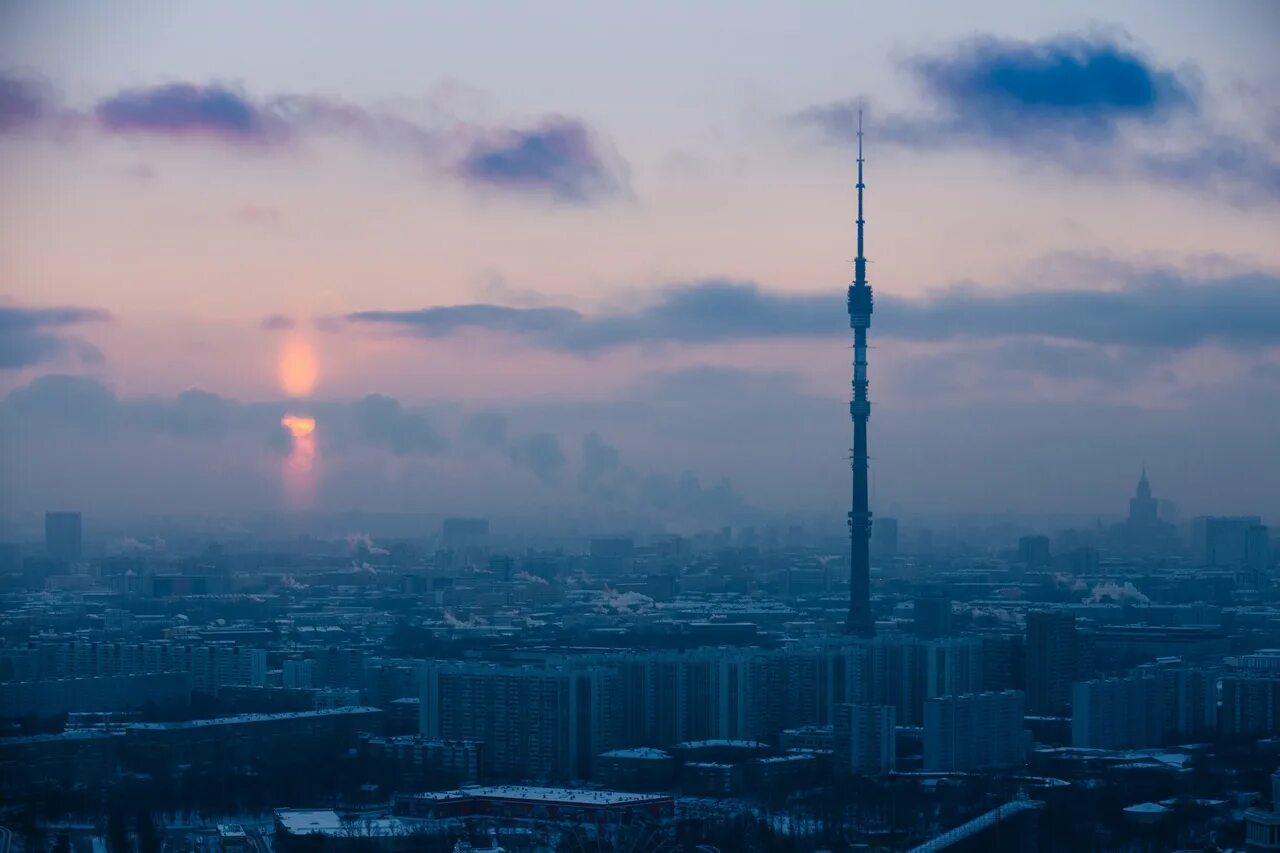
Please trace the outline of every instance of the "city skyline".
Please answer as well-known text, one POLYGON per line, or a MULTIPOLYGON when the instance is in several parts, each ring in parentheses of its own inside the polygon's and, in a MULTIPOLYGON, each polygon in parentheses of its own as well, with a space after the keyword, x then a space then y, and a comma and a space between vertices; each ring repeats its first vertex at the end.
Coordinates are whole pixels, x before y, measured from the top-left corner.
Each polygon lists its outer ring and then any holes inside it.
POLYGON ((546 511, 701 527, 762 517, 841 516, 847 511, 846 328, 840 321, 854 222, 853 110, 864 108, 877 197, 873 278, 893 282, 877 299, 871 506, 878 515, 957 512, 1121 516, 1140 465, 1149 466, 1157 494, 1192 514, 1280 514, 1280 466, 1271 426, 1280 414, 1280 257, 1274 245, 1280 184, 1265 28, 1276 13, 1265 4, 1239 3, 1152 17, 1146 3, 1047 12, 990 2, 965 19, 801 8, 789 19, 766 6, 692 10, 678 20, 557 6, 578 28, 563 32, 527 9, 509 10, 561 58, 544 64, 482 13, 391 4, 359 21, 336 7, 179 7, 162 14, 139 3, 104 21, 82 3, 6 8, 0 136, 7 193, 0 246, 0 513, 11 516, 66 506, 97 516, 367 510, 531 516, 546 511), (873 32, 876 48, 852 55, 834 50, 841 32, 873 32), (698 46, 719 36, 741 48, 707 63, 698 46), (578 73, 603 50, 614 58, 594 80, 578 73), (388 41, 375 60, 361 36, 376 31, 388 41), (293 14, 307 33, 273 40, 293 14), (242 50, 218 50, 229 33, 243 35, 242 50), (670 59, 655 66, 642 44, 670 59))
POLYGON ((1119 0, 840 3, 340 0, 0 0, 0 853, 854 853, 1280 851, 1280 203, 1280 1, 1119 0))

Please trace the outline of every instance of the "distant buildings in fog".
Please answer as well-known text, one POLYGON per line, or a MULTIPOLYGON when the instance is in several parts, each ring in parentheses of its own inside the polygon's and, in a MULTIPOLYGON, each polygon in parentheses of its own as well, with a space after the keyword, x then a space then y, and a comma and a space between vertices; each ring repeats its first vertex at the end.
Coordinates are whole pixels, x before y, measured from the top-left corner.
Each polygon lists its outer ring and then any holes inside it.
POLYGON ((46 512, 45 517, 45 554, 55 560, 69 562, 81 559, 83 553, 82 530, 82 517, 80 512, 46 512))
POLYGON ((1214 568, 1235 568, 1246 574, 1254 587, 1258 586, 1267 566, 1270 541, 1269 530, 1256 515, 1240 517, 1199 517, 1192 522, 1192 556, 1201 565, 1214 568))

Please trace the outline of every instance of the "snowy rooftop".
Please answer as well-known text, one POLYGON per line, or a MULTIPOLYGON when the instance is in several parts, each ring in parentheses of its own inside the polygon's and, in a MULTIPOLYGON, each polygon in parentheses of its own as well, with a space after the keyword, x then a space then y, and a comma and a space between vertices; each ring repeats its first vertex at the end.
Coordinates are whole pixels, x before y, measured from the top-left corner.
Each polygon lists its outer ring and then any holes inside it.
POLYGON ((684 742, 676 745, 676 749, 728 748, 749 749, 767 749, 768 745, 759 741, 747 740, 713 739, 684 742))
POLYGON ((1163 814, 1169 812, 1170 809, 1157 803, 1149 802, 1129 806, 1123 809, 1126 813, 1139 814, 1163 814))
POLYGON ((276 818, 289 833, 298 834, 333 832, 341 830, 343 825, 339 815, 332 809, 305 810, 301 809, 280 809, 275 812, 276 818))
POLYGON ((666 759, 671 757, 668 753, 660 749, 648 747, 636 747, 638 748, 618 749, 603 753, 599 757, 604 758, 656 759, 666 759))
POLYGON ((1113 750, 1073 747, 1043 747, 1036 750, 1039 754, 1060 756, 1073 758, 1115 761, 1130 765, 1162 765, 1174 769, 1186 769, 1191 756, 1185 753, 1155 749, 1133 750, 1113 750))
POLYGON ((381 709, 361 706, 346 707, 295 712, 245 714, 180 722, 135 723, 127 725, 130 730, 152 731, 157 730, 175 730, 213 726, 296 719, 365 714, 382 713, 381 709))
POLYGON ((294 835, 320 834, 325 835, 352 835, 358 837, 372 837, 403 836, 411 834, 415 828, 425 826, 427 822, 411 822, 392 817, 374 817, 349 815, 347 820, 331 809, 277 809, 275 813, 276 820, 287 833, 294 835))
POLYGON ((79 729, 66 731, 60 733, 17 736, 5 738, 0 738, 0 746, 15 746, 25 744, 34 744, 63 741, 100 739, 105 740, 115 736, 110 733, 98 730, 79 729))
POLYGON ((503 799, 562 804, 613 805, 637 804, 670 800, 669 795, 622 792, 618 791, 509 785, 497 786, 470 786, 449 791, 427 792, 412 794, 414 798, 445 801, 469 798, 503 799))

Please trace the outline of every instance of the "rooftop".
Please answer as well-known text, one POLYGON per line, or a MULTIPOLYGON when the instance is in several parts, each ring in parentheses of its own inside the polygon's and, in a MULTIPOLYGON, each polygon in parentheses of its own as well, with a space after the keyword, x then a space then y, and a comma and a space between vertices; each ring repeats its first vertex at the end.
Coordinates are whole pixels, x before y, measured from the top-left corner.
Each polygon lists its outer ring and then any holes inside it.
POLYGON ((768 745, 762 742, 750 740, 713 739, 685 742, 675 745, 674 749, 732 748, 741 749, 767 749, 768 745))
POLYGON ((601 790, 509 785, 497 786, 470 786, 448 791, 426 792, 409 795, 418 799, 431 799, 443 801, 471 798, 527 801, 560 804, 617 805, 630 805, 671 800, 670 796, 663 794, 651 794, 601 790))
POLYGON ((344 816, 331 809, 277 809, 274 814, 278 823, 290 835, 308 835, 313 834, 364 837, 408 836, 429 826, 429 822, 413 822, 391 817, 348 814, 344 816))
POLYGON ((605 758, 659 759, 664 759, 672 757, 668 753, 660 749, 648 747, 636 747, 638 748, 620 749, 614 750, 603 753, 598 757, 605 758))
POLYGON ((178 722, 134 723, 128 726, 128 730, 155 731, 180 730, 213 726, 232 725, 283 720, 382 713, 381 709, 363 706, 348 707, 292 712, 246 714, 178 722))
POLYGON ((61 742, 87 740, 106 740, 116 736, 111 733, 95 729, 76 729, 54 734, 43 734, 0 738, 0 747, 56 742, 61 742))

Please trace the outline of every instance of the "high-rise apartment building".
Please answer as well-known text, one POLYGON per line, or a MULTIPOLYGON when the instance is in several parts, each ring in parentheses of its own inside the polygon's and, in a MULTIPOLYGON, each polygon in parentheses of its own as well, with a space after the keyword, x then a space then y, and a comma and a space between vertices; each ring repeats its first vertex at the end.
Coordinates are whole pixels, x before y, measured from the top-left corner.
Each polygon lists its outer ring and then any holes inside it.
POLYGON ((858 704, 891 705, 896 709, 899 725, 921 725, 925 692, 925 658, 922 644, 914 637, 885 635, 862 641, 848 647, 844 657, 846 694, 845 701, 858 704))
POLYGON ((1145 674, 1135 674, 1122 678, 1105 678, 1076 683, 1073 687, 1072 720, 1072 745, 1077 748, 1118 749, 1146 748, 1160 745, 1164 738, 1165 715, 1163 685, 1159 679, 1145 674))
POLYGON ((942 696, 967 694, 981 691, 983 678, 982 657, 982 640, 977 637, 956 637, 930 641, 921 647, 925 659, 924 672, 924 695, 926 699, 942 696))
POLYGON ((421 733, 431 739, 476 740, 484 745, 488 774, 499 780, 569 780, 589 777, 592 757, 620 745, 617 672, 600 666, 505 665, 461 662, 430 662, 422 668, 421 733))
POLYGON ((1218 689, 1219 673, 1200 667, 1186 666, 1179 660, 1167 660, 1140 667, 1138 671, 1150 674, 1160 681, 1164 714, 1163 727, 1166 741, 1184 742, 1188 739, 1197 739, 1207 737, 1216 731, 1218 712, 1218 689))
POLYGON ((1227 738, 1268 736, 1280 734, 1280 677, 1229 676, 1221 679, 1221 705, 1219 713, 1219 732, 1227 738))
POLYGON ((314 684, 314 674, 315 662, 310 659, 287 659, 282 662, 282 685, 286 688, 311 688, 314 684))
POLYGON ((896 761, 896 712, 892 706, 863 704, 843 704, 836 707, 834 727, 834 761, 838 772, 859 775, 882 775, 893 772, 896 761))
POLYGON ((931 771, 963 771, 1016 766, 1025 763, 1029 739, 1024 723, 1024 695, 1018 691, 1007 691, 1000 693, 982 693, 934 698, 926 701, 924 715, 924 769, 931 771))
POLYGON ((1022 634, 991 634, 981 636, 983 672, 981 690, 985 692, 998 692, 1011 689, 1025 690, 1025 640, 1022 634))
POLYGON ((1072 684, 1079 679, 1079 642, 1074 617, 1063 612, 1034 611, 1026 615, 1025 654, 1025 677, 1027 710, 1029 714, 1045 716, 1064 716, 1068 713, 1072 696, 1072 684))

